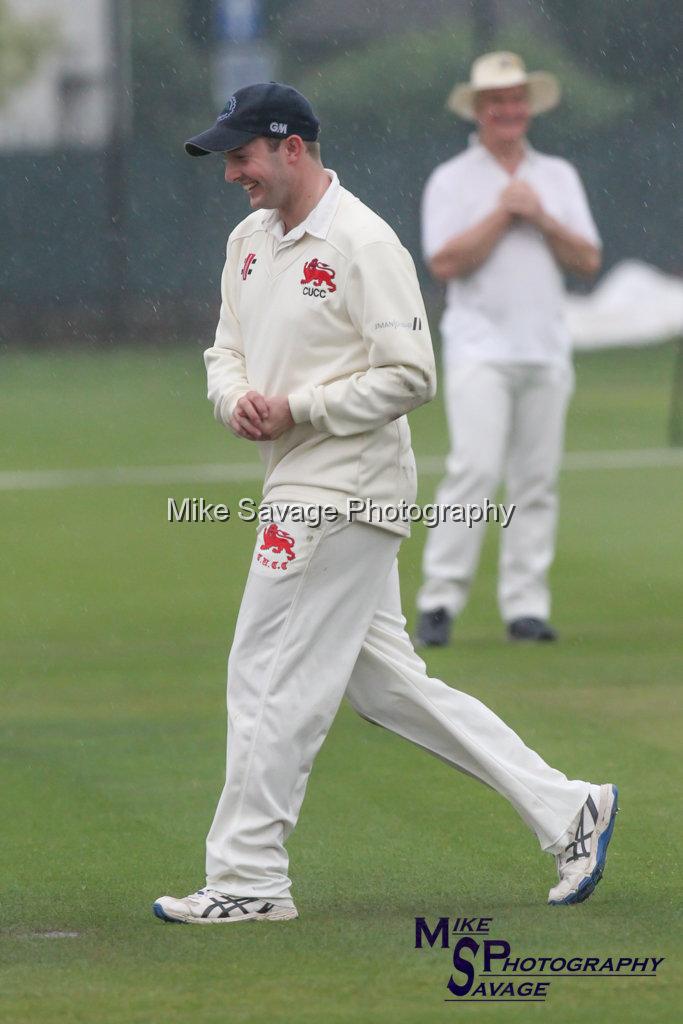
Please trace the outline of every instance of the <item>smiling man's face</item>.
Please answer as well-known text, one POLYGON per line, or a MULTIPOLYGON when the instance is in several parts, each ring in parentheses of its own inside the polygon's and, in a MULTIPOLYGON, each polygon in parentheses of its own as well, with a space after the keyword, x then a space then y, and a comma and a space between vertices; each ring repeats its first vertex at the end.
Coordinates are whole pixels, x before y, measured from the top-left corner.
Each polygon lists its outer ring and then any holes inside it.
POLYGON ((280 149, 272 149, 265 138, 259 137, 240 147, 224 154, 226 182, 239 184, 243 187, 248 196, 252 210, 281 208, 286 201, 289 191, 289 177, 287 164, 283 159, 280 149))
POLYGON ((521 85, 498 89, 484 90, 477 94, 475 107, 482 137, 491 142, 514 142, 524 137, 527 131, 531 115, 529 106, 528 91, 526 85, 521 85))

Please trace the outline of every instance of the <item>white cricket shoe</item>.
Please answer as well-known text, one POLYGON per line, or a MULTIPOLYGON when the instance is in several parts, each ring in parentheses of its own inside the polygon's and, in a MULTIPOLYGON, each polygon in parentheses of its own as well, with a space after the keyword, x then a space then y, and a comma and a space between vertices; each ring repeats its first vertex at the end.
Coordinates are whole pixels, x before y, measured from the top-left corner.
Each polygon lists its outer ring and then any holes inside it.
POLYGON ((298 912, 293 904, 286 906, 276 905, 264 898, 254 897, 230 896, 207 887, 181 899, 168 896, 160 897, 153 905, 153 912, 159 918, 167 922, 199 924, 220 924, 252 920, 273 920, 282 921, 298 918, 298 912))
POLYGON ((609 843, 612 835, 618 808, 618 791, 616 785, 600 785, 597 805, 592 796, 588 797, 571 826, 575 836, 562 853, 556 855, 559 883, 549 891, 548 903, 552 905, 569 905, 582 902, 589 897, 602 877, 609 843))

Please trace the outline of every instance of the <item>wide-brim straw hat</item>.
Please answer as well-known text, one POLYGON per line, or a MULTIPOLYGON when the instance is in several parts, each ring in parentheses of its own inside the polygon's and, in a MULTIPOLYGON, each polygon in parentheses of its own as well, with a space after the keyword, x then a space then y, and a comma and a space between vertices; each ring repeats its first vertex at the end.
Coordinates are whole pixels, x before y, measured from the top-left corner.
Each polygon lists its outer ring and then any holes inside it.
POLYGON ((469 82, 457 84, 447 99, 447 107, 463 118, 476 121, 475 98, 477 93, 486 90, 506 88, 522 85, 527 85, 531 113, 535 115, 545 112, 555 107, 560 102, 561 88, 558 80, 553 74, 543 71, 527 72, 524 62, 518 55, 511 52, 502 51, 484 54, 473 63, 469 82))

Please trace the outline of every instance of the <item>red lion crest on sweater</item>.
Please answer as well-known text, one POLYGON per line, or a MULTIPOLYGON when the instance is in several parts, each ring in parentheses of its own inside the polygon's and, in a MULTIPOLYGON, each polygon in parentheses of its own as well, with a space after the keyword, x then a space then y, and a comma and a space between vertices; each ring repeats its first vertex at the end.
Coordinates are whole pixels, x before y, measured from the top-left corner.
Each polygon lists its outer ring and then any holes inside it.
POLYGON ((300 283, 301 285, 312 284, 316 287, 320 287, 326 285, 330 293, 336 291, 336 285, 332 282, 336 275, 335 271, 329 266, 316 258, 304 263, 303 272, 304 276, 300 283))

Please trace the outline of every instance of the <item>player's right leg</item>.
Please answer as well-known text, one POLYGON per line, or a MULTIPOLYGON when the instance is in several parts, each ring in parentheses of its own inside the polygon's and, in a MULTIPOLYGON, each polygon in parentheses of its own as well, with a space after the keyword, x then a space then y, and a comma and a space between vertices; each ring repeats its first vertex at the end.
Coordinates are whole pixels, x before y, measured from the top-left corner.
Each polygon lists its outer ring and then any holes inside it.
POLYGON ((268 539, 260 529, 236 628, 228 669, 228 719, 227 776, 206 844, 206 888, 180 900, 163 896, 154 906, 158 917, 195 923, 228 923, 233 921, 285 919, 296 915, 291 895, 285 842, 296 823, 313 761, 331 725, 398 550, 400 536, 360 523, 323 524, 319 529, 286 522, 279 525, 289 539, 280 554, 267 547, 268 539))
MULTIPOLYGON (((456 364, 446 370, 445 388, 451 448, 447 461, 447 472, 437 490, 434 503, 444 506, 482 505, 494 496, 501 478, 508 437, 511 407, 508 367, 500 365, 481 363, 456 364)), ((478 563, 484 532, 484 522, 469 527, 465 524, 446 521, 428 530, 423 556, 423 583, 417 598, 419 615, 415 641, 425 646, 439 646, 447 642, 450 624, 465 605, 478 563)))

